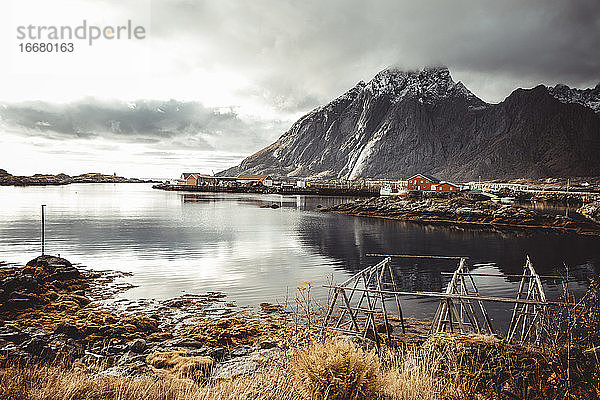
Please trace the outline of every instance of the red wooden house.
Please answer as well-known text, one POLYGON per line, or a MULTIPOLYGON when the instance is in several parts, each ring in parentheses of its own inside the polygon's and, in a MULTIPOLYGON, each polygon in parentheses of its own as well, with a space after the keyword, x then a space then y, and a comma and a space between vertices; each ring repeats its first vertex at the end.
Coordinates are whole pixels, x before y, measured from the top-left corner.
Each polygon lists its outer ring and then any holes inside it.
POLYGON ((432 186, 431 190, 437 192, 459 192, 461 188, 457 185, 449 182, 441 182, 441 183, 433 185, 432 186))
POLYGON ((422 174, 416 174, 409 178, 407 185, 407 190, 412 190, 429 191, 431 190, 431 186, 439 183, 439 180, 433 177, 422 174))

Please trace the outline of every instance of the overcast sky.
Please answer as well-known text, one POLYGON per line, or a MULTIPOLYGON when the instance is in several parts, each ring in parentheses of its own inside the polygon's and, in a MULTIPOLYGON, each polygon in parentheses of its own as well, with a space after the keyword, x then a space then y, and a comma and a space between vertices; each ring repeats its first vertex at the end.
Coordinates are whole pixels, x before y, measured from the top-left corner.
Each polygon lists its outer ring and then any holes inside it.
POLYGON ((39 172, 79 173, 93 171, 143 177, 170 177, 189 170, 208 172, 224 169, 275 140, 301 115, 343 93, 361 80, 369 81, 378 71, 392 65, 415 70, 431 64, 447 64, 455 80, 460 81, 486 102, 501 102, 514 88, 561 83, 582 88, 595 86, 600 80, 600 0, 455 0, 451 1, 351 0, 161 0, 0 0, 0 121, 1 149, 0 167, 18 175, 39 172), (145 29, 145 40, 98 40, 91 46, 84 40, 53 41, 74 43, 73 53, 21 54, 19 45, 28 42, 17 38, 17 26, 79 26, 85 18, 88 25, 107 26, 126 25, 128 20, 145 29))

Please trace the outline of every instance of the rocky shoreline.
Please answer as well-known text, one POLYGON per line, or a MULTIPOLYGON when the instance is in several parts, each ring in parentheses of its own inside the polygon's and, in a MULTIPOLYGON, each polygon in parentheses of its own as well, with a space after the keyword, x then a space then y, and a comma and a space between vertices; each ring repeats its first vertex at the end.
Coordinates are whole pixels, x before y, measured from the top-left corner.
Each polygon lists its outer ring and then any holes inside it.
POLYGON ((32 176, 15 176, 0 168, 0 186, 34 186, 57 185, 66 185, 74 183, 156 183, 157 181, 123 177, 114 175, 108 175, 97 173, 88 173, 75 176, 71 176, 64 174, 51 175, 49 174, 36 174, 32 176))
POLYGON ((600 225, 597 221, 598 206, 588 205, 583 206, 578 213, 573 213, 569 216, 545 213, 513 204, 501 204, 486 200, 473 199, 464 196, 438 197, 393 196, 374 198, 345 203, 322 209, 324 211, 359 216, 365 216, 398 220, 424 224, 478 227, 493 229, 516 229, 520 230, 547 229, 589 235, 600 235, 600 225))
MULTIPOLYGON (((187 295, 161 302, 126 303, 121 308, 102 301, 127 288, 120 283, 118 273, 102 273, 75 266, 65 259, 41 255, 23 267, 5 264, 0 269, 0 399, 66 398, 143 400, 150 398, 190 400, 200 398, 210 400, 256 399, 285 400, 327 398, 329 393, 341 393, 335 399, 374 398, 390 400, 413 398, 415 393, 424 393, 423 398, 490 399, 507 398, 558 399, 566 391, 576 399, 594 398, 600 389, 598 374, 598 284, 594 282, 580 303, 575 322, 568 320, 574 346, 567 347, 557 342, 546 350, 512 344, 493 336, 443 334, 426 339, 411 335, 394 338, 379 355, 367 350, 368 340, 321 336, 320 329, 303 324, 293 323, 284 307, 265 303, 257 313, 239 309, 220 293, 187 295), (366 373, 370 378, 369 395, 359 396, 364 391, 355 385, 366 373)), ((564 320, 554 317, 552 326, 560 339, 567 331, 560 329, 564 320)))
POLYGON ((120 311, 116 303, 108 305, 101 300, 111 298, 123 286, 114 282, 118 275, 78 269, 65 259, 51 256, 39 256, 24 267, 6 266, 0 267, 0 367, 60 362, 93 368, 99 376, 107 376, 157 378, 165 374, 197 380, 206 378, 210 372, 211 378, 228 378, 256 371, 270 359, 299 341, 309 338, 313 333, 309 330, 290 331, 283 308, 264 303, 260 312, 249 312, 227 302, 222 293, 209 293, 201 295, 187 295, 154 304, 129 304, 120 311))

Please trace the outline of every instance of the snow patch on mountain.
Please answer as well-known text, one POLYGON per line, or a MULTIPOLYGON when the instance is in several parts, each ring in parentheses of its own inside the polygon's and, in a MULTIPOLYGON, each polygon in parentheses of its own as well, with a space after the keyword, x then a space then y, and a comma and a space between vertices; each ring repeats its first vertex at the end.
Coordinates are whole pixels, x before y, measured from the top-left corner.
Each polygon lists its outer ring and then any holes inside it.
POLYGON ((572 88, 563 84, 558 84, 553 87, 547 87, 549 93, 563 103, 572 103, 579 104, 592 109, 595 113, 600 114, 600 83, 594 88, 583 89, 572 88))
POLYGON ((383 132, 379 132, 370 140, 367 143, 360 152, 348 177, 348 179, 356 179, 360 177, 365 168, 368 164, 371 156, 374 152, 376 144, 380 141, 383 136, 383 132))
POLYGON ((427 67, 419 71, 405 71, 395 68, 389 68, 378 73, 369 83, 365 89, 375 96, 387 95, 391 95, 393 101, 398 102, 408 97, 415 97, 420 103, 433 104, 440 99, 452 97, 463 97, 472 102, 474 107, 480 107, 486 104, 478 98, 463 85, 462 82, 454 82, 448 68, 444 66, 437 67, 427 67))

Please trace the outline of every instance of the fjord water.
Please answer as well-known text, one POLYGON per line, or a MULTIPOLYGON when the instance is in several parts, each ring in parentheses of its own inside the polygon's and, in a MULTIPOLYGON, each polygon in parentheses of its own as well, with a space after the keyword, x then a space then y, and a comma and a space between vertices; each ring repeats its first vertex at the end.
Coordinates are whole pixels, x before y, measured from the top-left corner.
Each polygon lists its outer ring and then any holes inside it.
MULTIPOLYGON (((585 277, 600 266, 600 238, 569 235, 546 232, 498 232, 427 226, 380 219, 357 217, 320 212, 318 208, 353 199, 300 196, 236 194, 182 193, 155 190, 146 184, 74 184, 66 186, 29 187, 0 187, 0 261, 23 264, 40 253, 40 204, 47 204, 46 253, 59 255, 90 268, 132 272, 126 280, 137 286, 118 296, 129 299, 165 299, 188 293, 223 292, 239 305, 255 305, 261 302, 293 302, 297 286, 312 282, 311 296, 324 299, 328 291, 321 286, 332 280, 340 282, 359 269, 377 262, 380 258, 367 257, 367 253, 457 255, 469 257, 469 264, 474 271, 501 274, 519 273, 528 254, 540 274, 564 274, 564 262, 578 279, 569 288, 580 294, 585 289, 585 277), (273 203, 282 206, 277 209, 269 208, 273 203)), ((446 260, 410 260, 394 259, 393 264, 404 290, 442 290, 450 278, 439 271, 453 272, 457 262, 446 260)), ((515 297, 518 279, 503 277, 476 277, 481 292, 490 295, 515 297)), ((421 317, 430 316, 435 307, 435 301, 404 300, 405 314, 421 317)), ((551 280, 544 280, 549 297, 557 297, 562 288, 551 280)))

